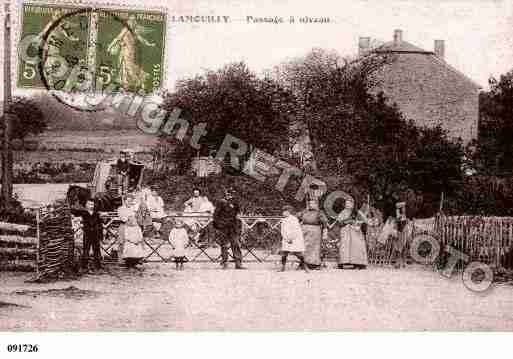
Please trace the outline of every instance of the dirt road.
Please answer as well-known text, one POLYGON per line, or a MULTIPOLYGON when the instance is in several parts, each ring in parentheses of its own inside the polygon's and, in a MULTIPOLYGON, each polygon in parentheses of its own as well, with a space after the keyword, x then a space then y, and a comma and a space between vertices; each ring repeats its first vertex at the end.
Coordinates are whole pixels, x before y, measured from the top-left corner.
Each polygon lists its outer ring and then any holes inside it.
POLYGON ((249 264, 248 271, 222 270, 212 264, 191 264, 182 272, 176 272, 171 264, 146 264, 144 272, 130 272, 117 268, 109 268, 110 274, 88 275, 77 281, 48 284, 27 284, 23 281, 31 276, 12 273, 0 273, 0 330, 438 330, 513 330, 513 287, 509 285, 497 286, 485 295, 478 295, 466 289, 458 277, 446 279, 431 271, 423 269, 398 270, 379 268, 360 271, 330 269, 307 273, 292 270, 277 274, 273 265, 249 264))

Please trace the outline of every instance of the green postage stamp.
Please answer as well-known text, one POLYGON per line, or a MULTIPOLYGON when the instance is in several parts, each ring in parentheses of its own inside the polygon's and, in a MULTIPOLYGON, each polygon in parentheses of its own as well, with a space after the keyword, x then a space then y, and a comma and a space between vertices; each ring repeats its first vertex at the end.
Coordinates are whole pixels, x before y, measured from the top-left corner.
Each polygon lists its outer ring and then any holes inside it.
POLYGON ((99 8, 24 3, 21 12, 21 30, 18 53, 17 82, 20 88, 41 88, 69 92, 101 92, 108 87, 148 94, 160 88, 163 81, 166 26, 166 16, 163 11, 99 8))

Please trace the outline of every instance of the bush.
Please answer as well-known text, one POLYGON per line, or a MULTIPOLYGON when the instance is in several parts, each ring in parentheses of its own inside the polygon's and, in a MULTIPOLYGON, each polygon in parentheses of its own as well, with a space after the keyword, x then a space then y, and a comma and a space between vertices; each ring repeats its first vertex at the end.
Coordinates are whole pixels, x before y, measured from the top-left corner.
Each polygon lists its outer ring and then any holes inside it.
POLYGON ((78 164, 68 163, 52 163, 46 162, 41 165, 36 163, 28 169, 20 169, 15 171, 14 178, 14 183, 57 183, 90 182, 93 176, 96 163, 82 163, 78 164))
POLYGON ((466 179, 459 190, 453 195, 447 198, 444 204, 444 211, 446 214, 499 216, 513 216, 513 178, 502 179, 494 176, 473 176, 466 179))
POLYGON ((183 203, 191 197, 194 188, 198 187, 213 203, 222 198, 225 188, 232 187, 236 193, 236 197, 240 204, 243 213, 248 214, 279 215, 283 205, 290 203, 294 205, 299 209, 301 205, 292 199, 295 192, 288 196, 286 190, 283 194, 272 187, 254 180, 252 178, 241 176, 212 176, 204 179, 195 177, 185 176, 160 175, 153 176, 149 175, 146 180, 146 184, 156 189, 168 207, 175 210, 183 210, 183 203))
MULTIPOLYGON (((176 176, 164 173, 153 173, 149 170, 145 175, 145 184, 155 188, 163 199, 167 206, 175 210, 183 210, 183 203, 191 197, 193 189, 198 186, 213 203, 223 197, 225 187, 232 187, 236 193, 236 197, 239 201, 244 214, 280 215, 285 204, 293 205, 298 210, 305 209, 305 201, 299 202, 294 198, 300 186, 302 180, 292 176, 282 193, 274 188, 278 178, 274 178, 270 181, 262 183, 246 175, 219 175, 202 178, 187 176, 176 176)), ((323 178, 328 187, 328 192, 336 190, 343 190, 351 194, 355 199, 358 207, 363 204, 365 197, 357 188, 346 179, 334 178, 323 178)), ((335 204, 335 210, 342 210, 344 202, 335 204)))
POLYGON ((1 201, 0 206, 0 221, 19 224, 35 224, 35 218, 33 214, 26 212, 20 202, 15 198, 8 201, 1 201))

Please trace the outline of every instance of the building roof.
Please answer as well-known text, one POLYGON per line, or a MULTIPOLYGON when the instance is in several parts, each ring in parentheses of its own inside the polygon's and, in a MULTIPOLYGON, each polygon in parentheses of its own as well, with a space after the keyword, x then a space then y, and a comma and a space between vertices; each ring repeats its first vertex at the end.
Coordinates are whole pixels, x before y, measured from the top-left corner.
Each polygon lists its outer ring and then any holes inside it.
POLYGON ((372 52, 380 54, 423 54, 428 56, 433 62, 438 64, 444 67, 451 72, 455 73, 465 81, 469 82, 472 86, 478 89, 483 88, 478 83, 471 79, 460 71, 456 69, 450 65, 444 60, 436 56, 434 52, 425 50, 410 43, 406 41, 402 40, 400 41, 391 41, 384 44, 372 50, 372 52))
POLYGON ((394 41, 390 41, 380 46, 373 50, 374 52, 379 53, 415 53, 434 54, 434 52, 428 51, 425 50, 405 41, 396 42, 394 41))

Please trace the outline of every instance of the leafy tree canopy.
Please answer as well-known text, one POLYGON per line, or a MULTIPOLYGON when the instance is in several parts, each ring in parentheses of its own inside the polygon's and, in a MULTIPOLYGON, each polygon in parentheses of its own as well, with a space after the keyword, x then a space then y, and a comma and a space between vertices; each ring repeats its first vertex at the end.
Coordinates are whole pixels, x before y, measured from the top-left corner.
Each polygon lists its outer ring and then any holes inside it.
POLYGON ((204 74, 177 82, 176 91, 167 95, 163 107, 170 112, 176 107, 182 110, 180 117, 186 119, 192 125, 203 122, 207 123, 207 134, 199 141, 202 146, 200 153, 206 156, 210 151, 218 149, 227 134, 234 136, 244 141, 250 146, 254 146, 270 153, 282 150, 288 143, 289 122, 295 111, 294 99, 291 93, 274 81, 268 78, 260 79, 243 63, 235 63, 226 66, 216 71, 208 71, 204 74))
POLYGON ((8 113, 12 114, 11 134, 12 139, 24 139, 29 134, 37 135, 43 132, 46 128, 47 124, 44 116, 36 101, 32 98, 16 97, 9 106, 7 110, 8 113))
POLYGON ((312 139, 313 149, 320 169, 325 175, 352 176, 356 184, 365 188, 375 199, 409 189, 421 192, 430 192, 453 191, 462 180, 461 161, 464 153, 461 144, 450 140, 441 128, 423 128, 416 126, 405 118, 395 104, 391 104, 383 94, 374 90, 378 77, 373 75, 385 64, 395 59, 391 56, 371 55, 355 60, 341 58, 337 54, 320 50, 315 50, 303 59, 297 59, 279 66, 276 70, 277 77, 286 88, 293 89, 301 105, 302 117, 306 123, 312 139))
POLYGON ((473 144, 475 151, 474 158, 478 168, 482 174, 498 176, 504 176, 511 175, 513 170, 513 143, 511 140, 513 137, 513 69, 507 73, 501 76, 499 80, 493 78, 489 79, 490 91, 480 93, 479 106, 480 117, 479 124, 479 139, 477 144, 473 144))

